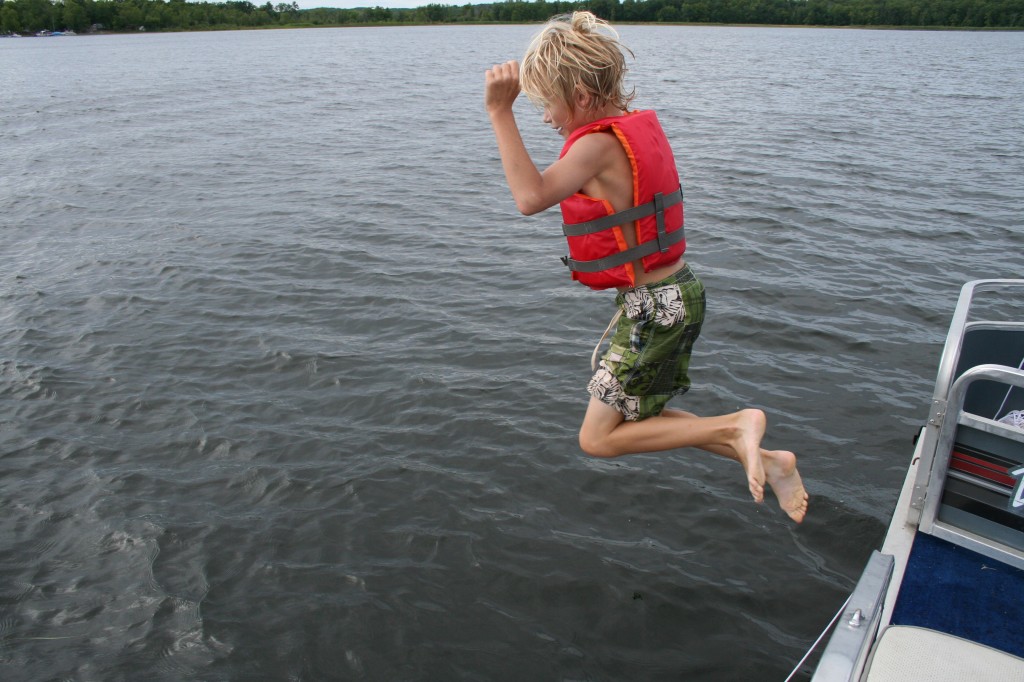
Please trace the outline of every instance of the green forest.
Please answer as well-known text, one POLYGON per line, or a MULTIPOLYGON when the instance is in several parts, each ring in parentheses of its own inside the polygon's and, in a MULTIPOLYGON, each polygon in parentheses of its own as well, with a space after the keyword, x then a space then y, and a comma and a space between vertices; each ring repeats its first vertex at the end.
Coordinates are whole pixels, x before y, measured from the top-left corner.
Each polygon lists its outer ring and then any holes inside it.
POLYGON ((301 10, 295 2, 257 5, 244 0, 221 2, 188 2, 184 0, 0 0, 0 34, 37 34, 43 32, 156 31, 183 31, 251 28, 448 23, 528 23, 544 21, 553 15, 585 8, 613 22, 747 24, 768 25, 923 27, 988 29, 1001 28, 1024 28, 1024 0, 623 0, 593 0, 586 2, 507 1, 483 4, 450 5, 434 3, 407 9, 372 7, 352 9, 324 8, 301 10))

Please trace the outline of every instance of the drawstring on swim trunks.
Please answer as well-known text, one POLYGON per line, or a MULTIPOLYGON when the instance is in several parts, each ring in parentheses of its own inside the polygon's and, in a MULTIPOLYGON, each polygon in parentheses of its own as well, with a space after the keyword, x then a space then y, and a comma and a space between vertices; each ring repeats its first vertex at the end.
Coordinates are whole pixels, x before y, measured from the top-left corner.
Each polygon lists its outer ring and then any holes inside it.
POLYGON ((598 356, 602 345, 606 338, 618 321, 622 314, 622 308, 617 308, 615 313, 601 338, 593 351, 591 362, 592 371, 596 372, 598 365, 598 356))

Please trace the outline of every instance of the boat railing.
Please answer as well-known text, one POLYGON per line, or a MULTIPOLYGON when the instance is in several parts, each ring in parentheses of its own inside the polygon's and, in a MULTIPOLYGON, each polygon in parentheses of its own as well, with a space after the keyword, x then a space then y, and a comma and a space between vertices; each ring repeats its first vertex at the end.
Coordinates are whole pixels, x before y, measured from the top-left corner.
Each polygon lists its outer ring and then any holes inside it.
POLYGON ((909 521, 923 531, 1024 569, 1024 497, 1019 480, 1024 476, 1024 430, 998 421, 1010 408, 1024 409, 1024 322, 1011 320, 969 320, 978 291, 1002 291, 1013 297, 1024 293, 1024 280, 981 280, 964 285, 944 347, 927 424, 924 429, 917 476, 912 493, 909 521))
MULTIPOLYGON (((981 476, 961 475, 960 479, 974 482, 977 487, 995 492, 997 501, 990 504, 993 508, 1004 507, 1003 517, 1009 519, 1010 523, 999 523, 996 514, 973 513, 945 504, 953 456, 935 458, 928 480, 925 504, 919 526, 920 530, 1023 569, 1024 567, 1024 521, 1014 509, 1022 509, 1019 483, 1000 486, 981 476)), ((954 445, 961 443, 984 443, 983 451, 1010 463, 1006 468, 1006 476, 1024 466, 1024 430, 954 407, 962 405, 971 386, 980 381, 994 381, 1014 387, 1024 388, 1024 371, 997 365, 981 365, 965 371, 953 384, 949 403, 956 411, 945 419, 938 434, 937 451, 955 453, 954 445)), ((1019 478, 1024 472, 1015 474, 1019 478)))

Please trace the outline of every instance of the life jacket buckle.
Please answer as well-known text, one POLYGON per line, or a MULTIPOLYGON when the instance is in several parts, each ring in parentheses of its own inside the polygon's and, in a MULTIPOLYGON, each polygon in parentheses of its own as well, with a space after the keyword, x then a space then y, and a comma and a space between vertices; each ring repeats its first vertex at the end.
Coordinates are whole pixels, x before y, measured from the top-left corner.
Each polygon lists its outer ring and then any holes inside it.
POLYGON ((656 217, 657 229, 657 241, 660 253, 667 253, 671 245, 667 242, 667 233, 665 225, 665 216, 664 197, 663 193, 658 192, 653 195, 654 212, 656 217))

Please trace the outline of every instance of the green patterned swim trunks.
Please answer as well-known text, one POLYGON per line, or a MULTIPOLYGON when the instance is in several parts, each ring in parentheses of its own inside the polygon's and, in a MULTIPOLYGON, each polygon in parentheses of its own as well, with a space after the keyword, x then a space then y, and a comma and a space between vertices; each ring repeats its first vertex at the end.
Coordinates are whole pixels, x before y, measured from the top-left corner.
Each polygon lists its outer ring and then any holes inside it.
POLYGON ((619 293, 615 301, 622 312, 609 346, 588 386, 588 392, 595 398, 619 411, 629 421, 636 421, 660 414, 671 397, 685 393, 690 387, 688 372, 692 347, 699 335, 705 312, 705 287, 685 264, 680 270, 661 281, 641 286, 619 293))

